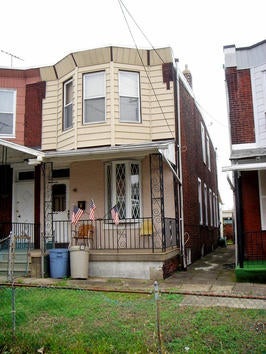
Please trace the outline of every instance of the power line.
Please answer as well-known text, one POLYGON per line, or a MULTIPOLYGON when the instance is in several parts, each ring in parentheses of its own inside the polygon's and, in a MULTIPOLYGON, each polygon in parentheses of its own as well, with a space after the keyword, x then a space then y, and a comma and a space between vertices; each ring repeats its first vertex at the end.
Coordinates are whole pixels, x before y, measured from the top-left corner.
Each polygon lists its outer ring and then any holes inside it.
MULTIPOLYGON (((133 41, 138 54, 140 60, 144 69, 149 82, 151 87, 157 103, 159 107, 163 117, 172 136, 174 139, 174 135, 167 120, 163 111, 163 109, 160 103, 154 88, 149 75, 147 71, 146 67, 140 54, 139 49, 136 42, 132 32, 126 16, 124 10, 125 9, 141 32, 149 43, 151 42, 149 41, 144 33, 137 24, 133 17, 128 10, 122 1, 123 0, 118 0, 119 5, 128 28, 130 34, 133 41)), ((164 63, 163 59, 161 57, 154 47, 150 44, 151 46, 155 51, 158 56, 162 62, 163 63, 164 63)))

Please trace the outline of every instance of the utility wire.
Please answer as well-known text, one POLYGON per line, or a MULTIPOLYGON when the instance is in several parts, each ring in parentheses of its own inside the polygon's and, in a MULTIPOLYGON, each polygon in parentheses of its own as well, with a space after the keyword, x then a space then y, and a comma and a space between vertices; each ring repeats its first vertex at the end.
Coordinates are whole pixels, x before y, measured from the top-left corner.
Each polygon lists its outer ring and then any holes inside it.
MULTIPOLYGON (((147 71, 146 66, 144 63, 138 47, 132 32, 125 13, 124 9, 125 9, 146 39, 147 39, 143 32, 137 24, 136 22, 131 15, 122 1, 123 0, 118 0, 119 5, 121 9, 123 16, 128 28, 130 34, 133 41, 138 54, 140 60, 144 69, 149 82, 156 100, 164 119, 171 134, 173 139, 175 138, 167 119, 166 118, 162 107, 160 103, 152 83, 150 77, 149 73, 147 71)), ((164 63, 163 59, 159 56, 159 53, 155 50, 156 53, 162 61, 164 63)))

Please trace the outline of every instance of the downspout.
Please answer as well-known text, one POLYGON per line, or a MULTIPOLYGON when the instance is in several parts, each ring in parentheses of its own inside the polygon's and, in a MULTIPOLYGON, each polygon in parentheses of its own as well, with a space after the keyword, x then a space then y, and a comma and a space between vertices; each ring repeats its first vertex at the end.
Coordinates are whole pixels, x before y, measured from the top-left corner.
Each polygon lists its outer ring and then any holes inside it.
POLYGON ((241 172, 237 171, 234 173, 235 191, 235 198, 236 218, 236 232, 237 248, 238 250, 237 255, 237 259, 236 259, 239 263, 240 268, 243 268, 244 258, 244 245, 243 230, 242 223, 243 217, 242 219, 241 196, 241 172))
POLYGON ((178 195, 179 203, 178 207, 179 227, 179 235, 180 235, 179 239, 181 254, 181 261, 183 270, 187 270, 187 262, 185 252, 184 228, 183 202, 183 193, 182 172, 181 149, 181 135, 180 112, 180 96, 179 85, 178 64, 178 60, 175 60, 174 75, 174 90, 175 112, 175 131, 176 129, 175 138, 175 149, 176 161, 177 175, 179 176, 178 187, 178 195))

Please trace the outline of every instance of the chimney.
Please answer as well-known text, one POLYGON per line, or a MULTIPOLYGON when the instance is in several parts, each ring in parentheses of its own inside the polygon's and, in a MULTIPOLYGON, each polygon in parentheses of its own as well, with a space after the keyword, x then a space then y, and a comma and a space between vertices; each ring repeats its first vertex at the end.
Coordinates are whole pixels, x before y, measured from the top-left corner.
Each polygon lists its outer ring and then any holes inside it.
POLYGON ((190 70, 189 71, 188 66, 186 63, 185 67, 185 71, 184 69, 183 73, 187 81, 191 88, 193 87, 192 84, 192 76, 190 70))

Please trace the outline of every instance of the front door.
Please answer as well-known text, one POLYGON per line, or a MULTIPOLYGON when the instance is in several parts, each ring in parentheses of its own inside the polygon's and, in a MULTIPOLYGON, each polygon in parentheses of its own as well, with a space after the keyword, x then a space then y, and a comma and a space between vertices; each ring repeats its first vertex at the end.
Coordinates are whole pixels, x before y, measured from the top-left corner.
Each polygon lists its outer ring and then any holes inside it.
POLYGON ((69 221, 70 217, 69 206, 69 184, 68 180, 61 180, 56 183, 52 183, 52 201, 53 223, 53 230, 55 243, 63 244, 67 244, 70 240, 70 225, 69 221))
POLYGON ((14 183, 14 195, 13 212, 13 216, 12 231, 15 236, 20 236, 20 242, 24 242, 29 239, 26 238, 30 236, 30 241, 33 245, 34 239, 34 180, 30 180, 26 181, 18 181, 14 183))

